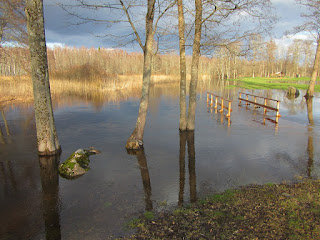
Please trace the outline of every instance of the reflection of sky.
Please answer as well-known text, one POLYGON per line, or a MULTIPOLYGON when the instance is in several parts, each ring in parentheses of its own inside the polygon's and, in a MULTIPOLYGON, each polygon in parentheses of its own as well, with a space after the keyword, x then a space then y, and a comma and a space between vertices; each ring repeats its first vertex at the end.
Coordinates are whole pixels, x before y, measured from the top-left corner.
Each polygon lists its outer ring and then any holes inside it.
MULTIPOLYGON (((63 151, 61 157, 61 162, 77 149, 94 146, 103 153, 91 157, 90 171, 82 177, 71 181, 60 178, 59 182, 61 206, 60 216, 62 235, 65 239, 80 237, 83 239, 102 238, 111 234, 122 234, 122 225, 129 219, 145 209, 144 192, 141 174, 136 156, 127 154, 124 146, 135 125, 139 104, 139 100, 122 101, 118 105, 104 104, 97 111, 92 104, 84 103, 64 107, 62 103, 55 109, 56 126, 63 151)), ((298 175, 306 176, 308 159, 307 146, 308 136, 312 134, 314 149, 314 176, 319 172, 319 123, 316 118, 319 113, 319 95, 314 98, 314 117, 317 122, 313 132, 308 134, 306 108, 298 100, 287 104, 282 91, 270 92, 281 101, 279 126, 277 131, 273 122, 266 121, 264 126, 260 108, 254 115, 252 109, 237 106, 237 90, 230 90, 229 94, 233 102, 233 109, 230 128, 225 120, 221 123, 220 114, 208 113, 205 94, 199 95, 196 119, 195 149, 197 192, 202 196, 210 192, 221 191, 227 188, 257 183, 278 182, 285 180, 293 180, 298 175), (293 106, 296 111, 289 111, 293 106)), ((152 190, 152 199, 155 207, 164 201, 173 206, 177 205, 179 189, 179 98, 172 98, 172 92, 167 92, 158 87, 153 89, 151 103, 144 135, 145 151, 152 190)), ((0 161, 10 161, 17 181, 18 190, 24 193, 29 201, 35 198, 35 194, 28 195, 28 189, 36 189, 41 192, 38 168, 34 168, 26 173, 22 170, 38 163, 35 148, 35 137, 34 120, 28 123, 24 118, 23 113, 32 111, 21 111, 17 108, 6 112, 9 124, 12 129, 12 144, 0 145, 0 161), (30 180, 30 185, 23 185, 26 177, 30 180)), ((186 146, 185 201, 189 200, 188 154, 186 146)), ((5 207, 7 200, 15 196, 13 188, 10 195, 1 195, 5 207)), ((0 174, 0 184, 1 194, 7 185, 0 174)), ((43 236, 44 232, 36 227, 38 236, 43 236)), ((34 207, 41 211, 39 202, 35 201, 34 207)), ((265 92, 256 90, 253 94, 264 94, 265 92)), ((38 226, 39 221, 31 224, 38 226)), ((0 125, 3 129, 3 120, 0 125)))

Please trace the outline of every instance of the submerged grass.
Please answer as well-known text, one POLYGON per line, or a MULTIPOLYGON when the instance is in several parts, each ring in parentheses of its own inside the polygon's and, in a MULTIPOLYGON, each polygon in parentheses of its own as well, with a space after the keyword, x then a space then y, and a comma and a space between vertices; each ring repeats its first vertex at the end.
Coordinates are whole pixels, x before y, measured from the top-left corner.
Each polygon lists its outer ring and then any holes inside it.
POLYGON ((320 180, 304 180, 294 184, 273 184, 269 183, 262 186, 251 186, 242 188, 235 190, 228 190, 224 193, 211 196, 201 200, 196 204, 188 208, 178 208, 171 212, 164 212, 160 213, 152 219, 143 217, 135 222, 139 224, 130 225, 138 228, 136 233, 126 239, 263 239, 320 239, 320 180))
MULTIPOLYGON (((308 90, 307 89, 309 85, 308 81, 310 81, 310 78, 306 77, 296 78, 265 78, 257 77, 255 78, 245 78, 235 79, 235 81, 237 81, 239 86, 244 88, 251 89, 274 89, 285 90, 290 86, 292 86, 298 89, 304 90, 308 90)), ((320 85, 315 85, 315 90, 316 92, 320 92, 320 85)))

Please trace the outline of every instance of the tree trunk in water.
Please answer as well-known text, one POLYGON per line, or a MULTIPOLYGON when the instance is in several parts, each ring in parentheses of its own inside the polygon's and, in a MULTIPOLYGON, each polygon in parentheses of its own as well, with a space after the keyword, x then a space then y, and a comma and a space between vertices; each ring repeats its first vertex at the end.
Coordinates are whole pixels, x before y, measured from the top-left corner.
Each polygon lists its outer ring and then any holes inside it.
POLYGON ((181 131, 186 130, 187 123, 186 116, 186 67, 185 46, 185 23, 183 9, 183 5, 182 0, 178 0, 177 5, 178 3, 178 17, 179 33, 179 37, 180 59, 180 119, 179 128, 181 131))
POLYGON ((199 61, 200 55, 200 43, 201 37, 202 15, 202 0, 195 0, 196 13, 195 18, 195 32, 193 46, 192 64, 191 67, 191 79, 190 83, 189 100, 188 113, 187 126, 187 130, 193 131, 195 127, 195 123, 196 101, 196 94, 198 78, 199 61))
POLYGON ((59 180, 58 167, 60 159, 59 158, 59 154, 55 156, 41 156, 39 159, 40 169, 40 173, 42 189, 42 196, 43 216, 45 224, 46 240, 54 240, 61 239, 60 212, 59 205, 60 207, 59 200, 59 180))
POLYGON ((196 178, 195 159, 195 155, 194 136, 194 131, 187 133, 187 137, 188 155, 188 162, 189 176, 190 196, 190 201, 191 203, 195 203, 197 200, 196 182, 196 178))
POLYGON ((187 137, 187 131, 180 131, 179 135, 180 139, 180 143, 179 162, 179 191, 178 206, 183 206, 184 198, 185 177, 185 156, 187 137))
POLYGON ((127 149, 139 149, 143 147, 143 142, 144 128, 145 126, 148 107, 149 97, 149 89, 151 76, 152 62, 153 46, 153 42, 154 34, 153 27, 155 0, 148 0, 148 9, 146 17, 146 39, 144 49, 144 55, 143 78, 143 82, 142 89, 141 98, 138 116, 135 129, 127 141, 126 146, 127 149))
POLYGON ((145 208, 146 211, 152 211, 153 209, 153 205, 151 195, 152 197, 152 191, 150 177, 148 169, 147 160, 144 151, 144 149, 139 149, 141 150, 137 150, 136 154, 139 165, 140 170, 143 183, 144 190, 145 208))
POLYGON ((317 77, 319 65, 320 63, 320 36, 318 36, 317 47, 314 63, 312 74, 309 86, 305 96, 306 99, 314 97, 313 96, 314 92, 314 88, 317 77))
POLYGON ((37 133, 38 149, 39 155, 53 155, 60 152, 61 148, 57 137, 53 114, 49 80, 47 58, 47 51, 46 47, 44 26, 43 11, 43 0, 27 0, 25 9, 27 20, 27 26, 29 42, 29 47, 31 58, 32 77, 34 98, 35 116, 37 133))

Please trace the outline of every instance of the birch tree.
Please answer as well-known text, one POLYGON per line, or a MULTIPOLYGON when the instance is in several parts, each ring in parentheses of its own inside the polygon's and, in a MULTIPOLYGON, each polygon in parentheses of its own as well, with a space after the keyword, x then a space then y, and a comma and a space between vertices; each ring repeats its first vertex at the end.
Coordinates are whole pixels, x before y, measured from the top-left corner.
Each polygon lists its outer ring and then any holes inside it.
POLYGON ((40 155, 53 155, 59 153, 61 149, 58 139, 55 126, 52 105, 49 80, 47 58, 47 50, 46 46, 44 25, 43 8, 43 0, 27 0, 26 3, 25 11, 27 19, 27 29, 28 33, 29 47, 31 58, 32 80, 33 84, 34 102, 36 126, 37 131, 38 153, 40 155))

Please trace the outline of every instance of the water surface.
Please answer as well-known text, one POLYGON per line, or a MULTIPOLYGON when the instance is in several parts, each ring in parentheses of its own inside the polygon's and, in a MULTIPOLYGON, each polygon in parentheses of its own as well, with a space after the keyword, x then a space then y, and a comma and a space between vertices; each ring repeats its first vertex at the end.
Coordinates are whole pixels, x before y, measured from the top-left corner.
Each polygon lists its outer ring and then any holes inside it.
MULTIPOLYGON (((278 125, 264 118, 261 108, 253 111, 252 107, 238 106, 238 92, 247 90, 235 88, 225 90, 222 86, 199 86, 198 102, 195 133, 180 134, 178 129, 179 111, 178 85, 153 85, 150 94, 150 105, 144 137, 145 146, 143 151, 128 153, 124 147, 127 139, 134 128, 139 106, 138 94, 130 95, 116 101, 82 99, 68 96, 54 101, 54 111, 57 130, 63 151, 59 159, 51 158, 38 158, 36 148, 36 138, 33 107, 29 105, 15 105, 3 107, 3 114, 0 120, 0 239, 102 239, 123 236, 130 233, 124 226, 131 219, 148 210, 158 211, 192 202, 201 197, 230 188, 252 184, 277 183, 296 180, 298 176, 316 178, 320 177, 319 132, 320 100, 318 94, 313 100, 313 114, 314 124, 310 126, 303 91, 297 99, 291 100, 287 99, 284 91, 266 90, 256 90, 249 93, 281 100, 280 111, 281 116, 278 125), (56 160, 63 161, 73 152, 79 148, 85 148, 94 146, 103 153, 91 157, 90 171, 83 176, 74 180, 69 180, 59 177, 56 170, 56 160), (206 101, 206 89, 233 100, 231 121, 208 108, 206 101)), ((267 118, 274 119, 274 113, 269 112, 267 118)))

